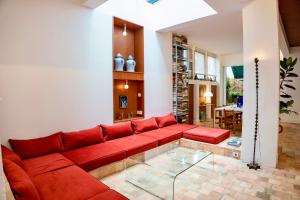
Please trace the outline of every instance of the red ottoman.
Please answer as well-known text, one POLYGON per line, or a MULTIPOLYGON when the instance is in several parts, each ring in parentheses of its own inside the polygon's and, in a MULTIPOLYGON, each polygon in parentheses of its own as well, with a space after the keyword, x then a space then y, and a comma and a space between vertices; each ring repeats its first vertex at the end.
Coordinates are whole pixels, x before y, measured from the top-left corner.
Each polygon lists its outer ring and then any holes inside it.
POLYGON ((229 137, 230 135, 230 131, 228 130, 213 128, 201 127, 197 127, 183 132, 183 138, 207 143, 216 144, 217 144, 223 141, 229 137))

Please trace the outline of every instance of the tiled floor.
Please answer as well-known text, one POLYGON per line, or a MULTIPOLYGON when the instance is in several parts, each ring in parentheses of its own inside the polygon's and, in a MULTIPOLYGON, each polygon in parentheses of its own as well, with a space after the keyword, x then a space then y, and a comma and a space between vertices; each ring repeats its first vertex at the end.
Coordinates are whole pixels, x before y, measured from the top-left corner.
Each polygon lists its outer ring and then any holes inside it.
MULTIPOLYGON (((300 172, 266 168, 256 171, 248 169, 245 164, 235 159, 223 156, 215 155, 213 163, 211 158, 207 158, 179 176, 175 186, 175 199, 179 200, 194 200, 198 199, 209 200, 228 200, 232 199, 243 200, 300 200, 300 172)), ((128 173, 124 171, 102 179, 103 182, 131 199, 138 200, 156 200, 158 198, 132 185, 126 181, 128 173)), ((139 174, 154 176, 141 168, 137 168, 133 169, 136 170, 136 174, 139 174)), ((173 188, 166 186, 160 188, 162 194, 168 192, 173 188)))
POLYGON ((300 124, 283 124, 284 129, 283 133, 279 134, 279 151, 278 168, 282 169, 295 170, 300 170, 300 124))
MULTIPOLYGON (((235 159, 218 155, 213 156, 215 161, 213 166, 212 159, 208 158, 182 174, 177 179, 175 187, 175 199, 186 200, 202 199, 205 200, 228 200, 232 199, 241 200, 300 200, 300 125, 296 124, 284 124, 284 132, 279 135, 279 149, 278 169, 264 168, 257 171, 249 170, 244 163, 235 159)), ((124 171, 102 179, 105 183, 131 199, 142 200, 157 200, 158 198, 134 186, 126 181, 128 174, 124 171)), ((134 173, 148 175, 155 179, 155 177, 141 168, 136 167, 134 173)), ((172 187, 169 185, 160 187, 162 194, 171 192, 172 187)))
MULTIPOLYGON (((277 167, 280 169, 293 170, 299 170, 300 172, 300 124, 294 124, 282 123, 284 129, 283 133, 279 134, 279 152, 278 163, 277 167)), ((199 125, 208 127, 212 127, 214 123, 210 120, 211 121, 202 122, 201 121, 199 125)), ((236 132, 233 136, 241 136, 241 132, 236 132)))

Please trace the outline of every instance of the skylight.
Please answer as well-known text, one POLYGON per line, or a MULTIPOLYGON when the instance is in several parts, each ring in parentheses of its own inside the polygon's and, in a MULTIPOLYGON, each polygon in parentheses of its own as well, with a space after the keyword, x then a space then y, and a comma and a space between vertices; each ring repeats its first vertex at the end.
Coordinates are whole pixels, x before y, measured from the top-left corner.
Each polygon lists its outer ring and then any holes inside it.
POLYGON ((96 9, 107 14, 121 18, 157 31, 162 31, 167 28, 201 18, 216 14, 217 12, 211 7, 203 0, 128 0, 124 1, 116 0, 109 0, 96 9))
POLYGON ((159 0, 146 0, 148 3, 153 4, 157 3, 159 0))

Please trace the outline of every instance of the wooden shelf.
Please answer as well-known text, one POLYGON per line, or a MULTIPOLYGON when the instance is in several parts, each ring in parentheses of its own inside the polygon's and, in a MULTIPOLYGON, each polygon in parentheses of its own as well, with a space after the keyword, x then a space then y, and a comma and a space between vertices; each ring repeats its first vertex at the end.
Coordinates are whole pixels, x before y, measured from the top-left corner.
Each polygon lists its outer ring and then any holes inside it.
POLYGON ((114 120, 114 123, 118 123, 125 122, 132 120, 144 119, 144 117, 135 117, 131 118, 127 118, 118 120, 114 120))
POLYGON ((116 17, 113 17, 113 45, 112 58, 114 58, 119 52, 126 61, 129 55, 133 56, 136 63, 135 72, 119 71, 115 71, 114 64, 114 59, 112 60, 113 86, 114 112, 113 110, 114 123, 130 121, 129 120, 133 119, 143 119, 144 113, 144 27, 127 21, 116 17), (120 97, 127 99, 127 105, 122 107, 120 97), (127 36, 123 36, 124 24, 126 24, 127 30, 127 36), (125 116, 127 117, 129 113, 135 117, 122 119, 120 120, 121 116, 125 116), (127 89, 124 88, 125 83, 128 83, 129 88, 127 89), (139 112, 143 113, 143 115, 135 115, 139 112))
POLYGON ((135 72, 119 71, 113 71, 113 78, 116 80, 130 80, 143 81, 144 79, 144 73, 142 72, 135 72))

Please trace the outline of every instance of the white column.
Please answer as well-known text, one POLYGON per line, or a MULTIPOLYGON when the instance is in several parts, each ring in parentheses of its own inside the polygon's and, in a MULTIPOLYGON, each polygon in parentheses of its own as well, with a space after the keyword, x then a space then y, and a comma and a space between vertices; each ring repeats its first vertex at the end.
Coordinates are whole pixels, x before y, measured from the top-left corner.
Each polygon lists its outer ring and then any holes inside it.
MULTIPOLYGON (((206 105, 207 103, 206 108, 206 118, 207 120, 211 119, 211 114, 212 116, 211 111, 211 98, 213 97, 206 97, 206 105)), ((209 91, 211 92, 211 85, 210 83, 206 85, 206 92, 210 92, 209 91)), ((218 94, 213 94, 216 95, 218 94)))
POLYGON ((266 166, 275 167, 277 163, 278 130, 279 120, 279 35, 279 23, 278 4, 277 0, 254 0, 243 9, 243 31, 244 85, 243 132, 242 131, 243 144, 241 157, 243 162, 248 162, 252 161, 255 112, 255 75, 254 58, 256 57, 260 60, 259 65, 259 139, 257 143, 257 156, 259 163, 266 166))
POLYGON ((107 1, 109 0, 85 0, 83 3, 83 5, 89 8, 92 8, 93 9, 98 7, 107 1))
POLYGON ((199 91, 199 85, 195 83, 193 89, 194 87, 194 117, 193 115, 194 119, 194 124, 198 124, 200 122, 199 113, 200 112, 199 109, 200 96, 199 91))

